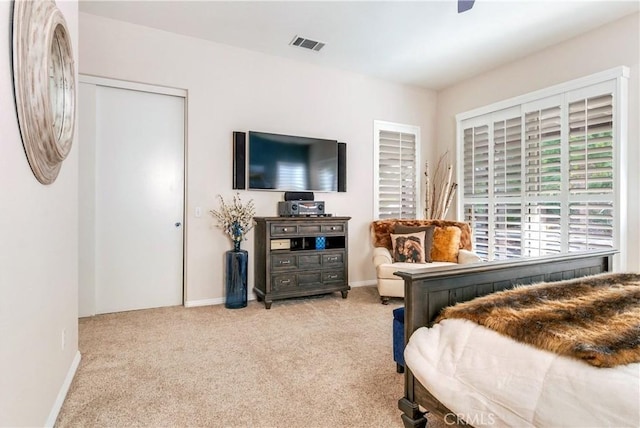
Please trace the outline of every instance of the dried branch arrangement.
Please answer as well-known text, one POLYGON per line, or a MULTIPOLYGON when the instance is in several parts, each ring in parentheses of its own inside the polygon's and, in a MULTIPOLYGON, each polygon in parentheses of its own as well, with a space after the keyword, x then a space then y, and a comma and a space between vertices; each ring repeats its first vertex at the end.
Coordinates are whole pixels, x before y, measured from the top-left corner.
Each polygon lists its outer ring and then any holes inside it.
POLYGON ((241 241, 243 240, 246 233, 250 231, 253 227, 252 221, 255 214, 255 207, 252 199, 244 205, 241 199, 239 193, 236 193, 230 203, 225 202, 222 196, 217 195, 221 205, 219 210, 210 210, 211 215, 217 220, 217 226, 223 230, 231 239, 234 245, 234 250, 239 250, 241 241))
POLYGON ((432 177, 430 175, 429 164, 428 160, 425 165, 426 188, 425 211, 425 217, 428 219, 444 219, 446 216, 454 197, 458 184, 453 181, 453 166, 448 162, 448 150, 439 159, 432 177))

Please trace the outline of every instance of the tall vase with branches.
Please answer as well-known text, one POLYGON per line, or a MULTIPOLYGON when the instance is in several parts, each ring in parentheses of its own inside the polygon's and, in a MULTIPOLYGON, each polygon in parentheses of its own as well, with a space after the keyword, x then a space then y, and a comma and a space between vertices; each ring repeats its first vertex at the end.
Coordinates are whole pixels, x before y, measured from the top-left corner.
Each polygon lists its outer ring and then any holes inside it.
POLYGON ((453 165, 447 161, 449 153, 447 150, 439 159, 433 172, 430 171, 428 160, 425 165, 426 188, 425 203, 425 217, 428 219, 444 219, 446 216, 453 200, 458 184, 453 181, 453 165))
POLYGON ((255 208, 252 200, 244 204, 237 192, 230 203, 226 202, 219 194, 218 198, 221 206, 218 210, 210 210, 211 215, 217 220, 217 226, 227 234, 233 243, 233 249, 225 252, 225 276, 226 292, 225 307, 232 309, 247 307, 247 276, 248 252, 240 247, 241 243, 245 238, 246 233, 251 230, 255 208))

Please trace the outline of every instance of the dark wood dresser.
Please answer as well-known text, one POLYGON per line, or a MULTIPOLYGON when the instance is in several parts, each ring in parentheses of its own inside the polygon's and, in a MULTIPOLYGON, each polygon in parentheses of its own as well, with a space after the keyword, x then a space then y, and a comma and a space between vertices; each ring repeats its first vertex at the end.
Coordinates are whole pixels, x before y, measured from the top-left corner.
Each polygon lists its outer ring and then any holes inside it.
POLYGON ((255 248, 254 255, 254 290, 259 301, 264 301, 266 309, 270 309, 273 300, 330 293, 340 291, 345 299, 350 288, 348 284, 348 222, 351 217, 254 217, 255 224, 254 237, 255 248))

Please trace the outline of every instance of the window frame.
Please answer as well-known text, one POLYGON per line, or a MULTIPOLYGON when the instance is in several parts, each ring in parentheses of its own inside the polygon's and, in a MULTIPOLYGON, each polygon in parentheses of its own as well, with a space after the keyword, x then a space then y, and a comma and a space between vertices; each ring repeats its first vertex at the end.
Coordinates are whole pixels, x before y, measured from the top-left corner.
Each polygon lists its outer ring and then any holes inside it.
POLYGON ((420 133, 420 127, 418 126, 378 120, 374 120, 373 126, 374 140, 374 148, 373 165, 374 177, 373 200, 373 215, 375 219, 380 219, 380 170, 379 166, 380 158, 380 132, 389 132, 411 134, 415 136, 415 151, 414 155, 415 163, 415 192, 416 196, 415 205, 415 211, 412 218, 419 219, 423 210, 421 186, 421 182, 420 178, 421 172, 420 150, 421 146, 420 133))
MULTIPOLYGON (((627 247, 627 183, 628 159, 626 155, 628 135, 628 89, 629 67, 620 66, 584 77, 488 105, 456 115, 456 151, 457 179, 461 189, 456 198, 458 218, 464 218, 465 196, 464 167, 465 163, 464 142, 464 128, 482 123, 490 123, 493 128, 493 116, 490 121, 483 117, 500 114, 504 112, 518 110, 521 118, 525 117, 526 107, 547 104, 549 99, 560 98, 567 106, 575 99, 569 99, 569 94, 574 95, 579 94, 583 90, 588 94, 593 88, 611 86, 613 97, 613 174, 613 204, 614 208, 613 223, 613 246, 622 254, 614 256, 614 269, 623 271, 626 267, 627 247)), ((487 200, 492 201, 494 189, 491 185, 487 200)), ((519 201, 525 201, 526 190, 522 190, 519 201)), ((495 214, 489 213, 490 231, 495 214)), ((522 166, 523 172, 526 167, 525 162, 526 157, 523 152, 522 166)), ((560 254, 566 254, 566 247, 563 243, 563 248, 560 254)), ((563 189, 561 194, 568 193, 569 189, 563 189)), ((488 245, 492 245, 490 233, 488 245)), ((562 224, 563 230, 567 221, 562 224)), ((493 172, 492 164, 489 172, 493 172)), ((525 181, 520 184, 525 187, 525 181)), ((563 111, 563 115, 569 114, 563 111)))

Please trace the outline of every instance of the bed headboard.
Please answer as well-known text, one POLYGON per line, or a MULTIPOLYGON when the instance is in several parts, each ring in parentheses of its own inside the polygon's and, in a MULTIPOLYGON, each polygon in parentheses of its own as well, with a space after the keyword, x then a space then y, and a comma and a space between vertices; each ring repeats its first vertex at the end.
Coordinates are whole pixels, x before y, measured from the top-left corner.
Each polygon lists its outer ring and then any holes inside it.
MULTIPOLYGON (((519 285, 570 279, 610 271, 613 267, 613 257, 617 250, 589 252, 499 261, 466 265, 457 265, 435 269, 424 269, 407 272, 398 271, 394 274, 404 279, 405 293, 405 344, 416 329, 430 324, 444 307, 519 285)), ((414 387, 414 379, 410 370, 405 370, 405 397, 399 401, 399 408, 404 412, 403 419, 415 421, 419 414, 416 398, 421 395, 414 387)))

